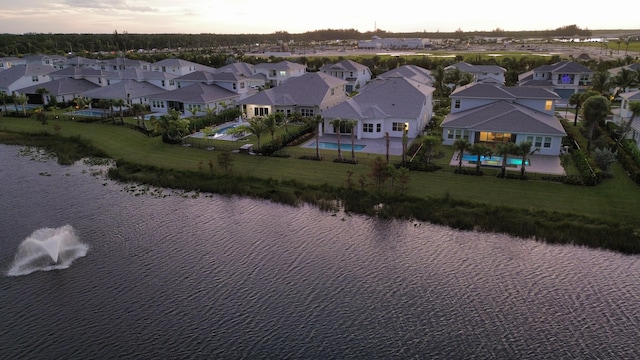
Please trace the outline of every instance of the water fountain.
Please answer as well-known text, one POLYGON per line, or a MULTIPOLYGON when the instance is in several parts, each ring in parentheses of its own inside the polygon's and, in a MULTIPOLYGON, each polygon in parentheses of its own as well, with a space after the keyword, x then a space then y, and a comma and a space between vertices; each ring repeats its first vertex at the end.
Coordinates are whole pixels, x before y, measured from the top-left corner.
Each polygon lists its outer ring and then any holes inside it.
POLYGON ((16 255, 7 275, 11 276, 24 275, 37 271, 45 271, 57 269, 63 269, 69 267, 74 260, 85 255, 88 249, 87 245, 82 243, 75 233, 75 229, 70 225, 66 225, 59 228, 44 228, 36 230, 19 245, 16 255))

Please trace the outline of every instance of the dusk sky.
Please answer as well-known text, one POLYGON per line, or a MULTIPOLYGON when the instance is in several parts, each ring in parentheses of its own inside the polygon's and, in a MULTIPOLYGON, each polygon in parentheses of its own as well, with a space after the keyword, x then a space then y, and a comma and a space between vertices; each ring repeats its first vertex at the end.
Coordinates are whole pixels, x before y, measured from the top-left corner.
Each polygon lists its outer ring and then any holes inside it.
POLYGON ((547 30, 569 25, 590 29, 640 29, 636 0, 623 0, 610 3, 594 3, 550 0, 541 0, 524 3, 500 0, 470 1, 405 2, 401 3, 387 2, 328 0, 313 2, 304 2, 277 0, 266 1, 250 0, 191 0, 187 1, 171 0, 0 0, 0 33, 110 33, 114 31, 134 33, 206 33, 229 34, 254 33, 264 34, 279 31, 295 33, 326 29, 355 29, 361 32, 372 31, 376 28, 392 32, 450 32, 459 29, 466 31, 487 31, 499 28, 510 31, 527 30, 547 30))

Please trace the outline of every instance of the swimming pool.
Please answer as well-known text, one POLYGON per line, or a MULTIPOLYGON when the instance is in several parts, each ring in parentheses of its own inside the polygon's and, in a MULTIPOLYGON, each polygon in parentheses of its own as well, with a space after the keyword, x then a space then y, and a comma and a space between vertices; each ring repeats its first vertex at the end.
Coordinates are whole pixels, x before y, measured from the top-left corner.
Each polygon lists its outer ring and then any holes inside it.
POLYGON ((74 116, 78 116, 99 117, 107 115, 105 114, 107 113, 103 110, 87 109, 84 109, 75 111, 71 112, 65 114, 67 115, 74 116))
MULTIPOLYGON (((321 149, 335 150, 338 150, 338 144, 333 142, 319 142, 317 146, 321 149)), ((344 151, 350 151, 352 150, 351 143, 341 143, 340 145, 340 149, 344 151)), ((356 144, 354 146, 354 150, 356 151, 360 151, 364 149, 366 145, 356 144)), ((308 145, 308 147, 312 147, 315 148, 315 140, 308 145)))
MULTIPOLYGON (((480 156, 481 164, 491 166, 502 166, 502 156, 480 156)), ((507 157, 507 166, 522 166, 522 159, 520 158, 507 157)), ((463 154, 462 160, 473 162, 477 162, 477 155, 467 154, 463 154)), ((524 165, 529 167, 530 163, 528 158, 524 165)))

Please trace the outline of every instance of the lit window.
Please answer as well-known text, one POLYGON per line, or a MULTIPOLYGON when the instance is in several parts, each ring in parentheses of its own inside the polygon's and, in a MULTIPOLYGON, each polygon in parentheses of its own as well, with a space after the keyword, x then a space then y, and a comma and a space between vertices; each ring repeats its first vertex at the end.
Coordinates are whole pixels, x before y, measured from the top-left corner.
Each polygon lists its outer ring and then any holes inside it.
POLYGON ((545 110, 547 111, 551 111, 552 109, 553 101, 551 100, 547 100, 545 103, 545 110))

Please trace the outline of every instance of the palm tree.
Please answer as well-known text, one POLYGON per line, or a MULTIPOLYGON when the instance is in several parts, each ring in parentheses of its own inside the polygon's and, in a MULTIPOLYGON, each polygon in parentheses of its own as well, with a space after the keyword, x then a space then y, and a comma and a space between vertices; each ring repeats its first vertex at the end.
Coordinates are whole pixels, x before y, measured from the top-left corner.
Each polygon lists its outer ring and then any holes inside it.
POLYGON ((188 120, 180 118, 180 114, 178 111, 172 109, 168 113, 163 115, 158 118, 152 117, 152 123, 156 132, 161 134, 163 142, 170 143, 175 143, 184 136, 182 135, 187 133, 189 124, 188 120))
POLYGON ((590 97, 584 102, 582 110, 586 128, 587 128, 587 151, 590 151, 593 134, 595 128, 599 123, 604 121, 610 112, 610 101, 606 98, 600 95, 590 97))
POLYGON ((338 151, 338 157, 340 161, 343 161, 340 142, 340 134, 342 123, 345 121, 340 118, 336 118, 332 120, 331 119, 330 123, 334 128, 334 130, 336 134, 338 151))
POLYGON ((459 151, 458 157, 459 163, 458 162, 459 171, 463 170, 462 169, 462 164, 464 152, 470 150, 471 146, 471 145, 468 140, 464 139, 465 138, 461 138, 456 140, 453 144, 454 151, 459 151))
MULTIPOLYGON (((320 124, 324 123, 324 118, 319 114, 317 114, 317 115, 309 117, 306 118, 306 123, 314 129, 315 139, 316 157, 317 161, 321 159, 319 151, 319 144, 320 124)), ((298 113, 293 113, 296 114, 298 113)))
POLYGON ((434 82, 435 94, 438 96, 445 96, 445 73, 444 68, 442 65, 438 65, 432 72, 432 76, 434 77, 434 82))
POLYGON ((618 145, 624 139, 629 131, 634 120, 640 113, 640 101, 633 101, 628 103, 628 107, 631 112, 631 116, 628 121, 621 126, 621 132, 617 141, 618 145))
POLYGON ((481 162, 481 158, 484 156, 490 156, 491 154, 491 149, 485 145, 484 145, 480 143, 474 143, 469 150, 471 154, 476 156, 476 173, 477 175, 481 175, 481 169, 480 171, 481 162))
POLYGON ((602 95, 608 94, 610 90, 611 86, 611 78, 608 71, 600 71, 595 73, 592 82, 592 90, 596 91, 602 95))
POLYGON ((266 116, 267 117, 263 119, 266 129, 270 132, 272 142, 274 139, 274 135, 277 128, 277 118, 275 114, 276 113, 270 113, 270 114, 266 116))
POLYGON ((504 178, 506 177, 506 168, 508 156, 512 154, 516 153, 516 145, 511 142, 504 142, 506 143, 501 143, 497 145, 496 151, 497 155, 502 156, 501 171, 501 177, 504 178))
POLYGON ((131 109, 136 119, 136 122, 139 127, 146 128, 144 124, 144 114, 143 116, 144 110, 144 105, 143 105, 139 103, 134 103, 136 104, 132 104, 131 109))
POLYGON ((260 141, 261 137, 268 129, 267 125, 265 122, 265 118, 260 116, 256 116, 248 120, 248 125, 241 125, 236 127, 234 131, 242 132, 246 131, 252 133, 256 137, 257 141, 257 148, 260 149, 260 141))
POLYGON ((525 141, 517 144, 514 150, 514 155, 518 155, 521 159, 521 166, 520 179, 523 180, 525 179, 525 165, 529 156, 539 149, 532 150, 532 143, 529 141, 525 141))
POLYGON ((619 87, 619 92, 625 93, 628 88, 634 84, 636 80, 636 73, 632 70, 626 68, 622 68, 618 74, 614 77, 612 81, 614 85, 619 87))
POLYGON ((596 91, 590 90, 583 92, 579 92, 572 94, 569 100, 569 104, 571 105, 575 105, 575 109, 574 126, 577 126, 577 120, 580 110, 581 105, 583 104, 586 99, 590 97, 595 95, 599 95, 596 91))
POLYGON ((7 111, 7 100, 11 99, 9 98, 12 98, 3 92, 0 92, 0 98, 2 101, 5 112, 7 111))
POLYGON ((46 88, 43 87, 36 89, 35 93, 41 96, 43 105, 46 105, 47 102, 45 100, 45 95, 49 93, 49 92, 46 88))
POLYGON ((119 108, 119 112, 121 123, 125 124, 124 123, 123 108, 126 104, 126 101, 123 99, 114 99, 112 103, 113 106, 118 106, 119 108))
POLYGON ((28 102, 28 97, 24 94, 20 94, 18 95, 14 95, 14 101, 16 104, 16 113, 18 112, 17 105, 18 104, 22 105, 22 109, 24 117, 26 117, 26 105, 28 102))
POLYGON ((343 121, 344 126, 346 130, 346 131, 351 133, 351 160, 354 164, 356 160, 355 157, 355 135, 357 128, 358 121, 354 119, 348 119, 343 121))

